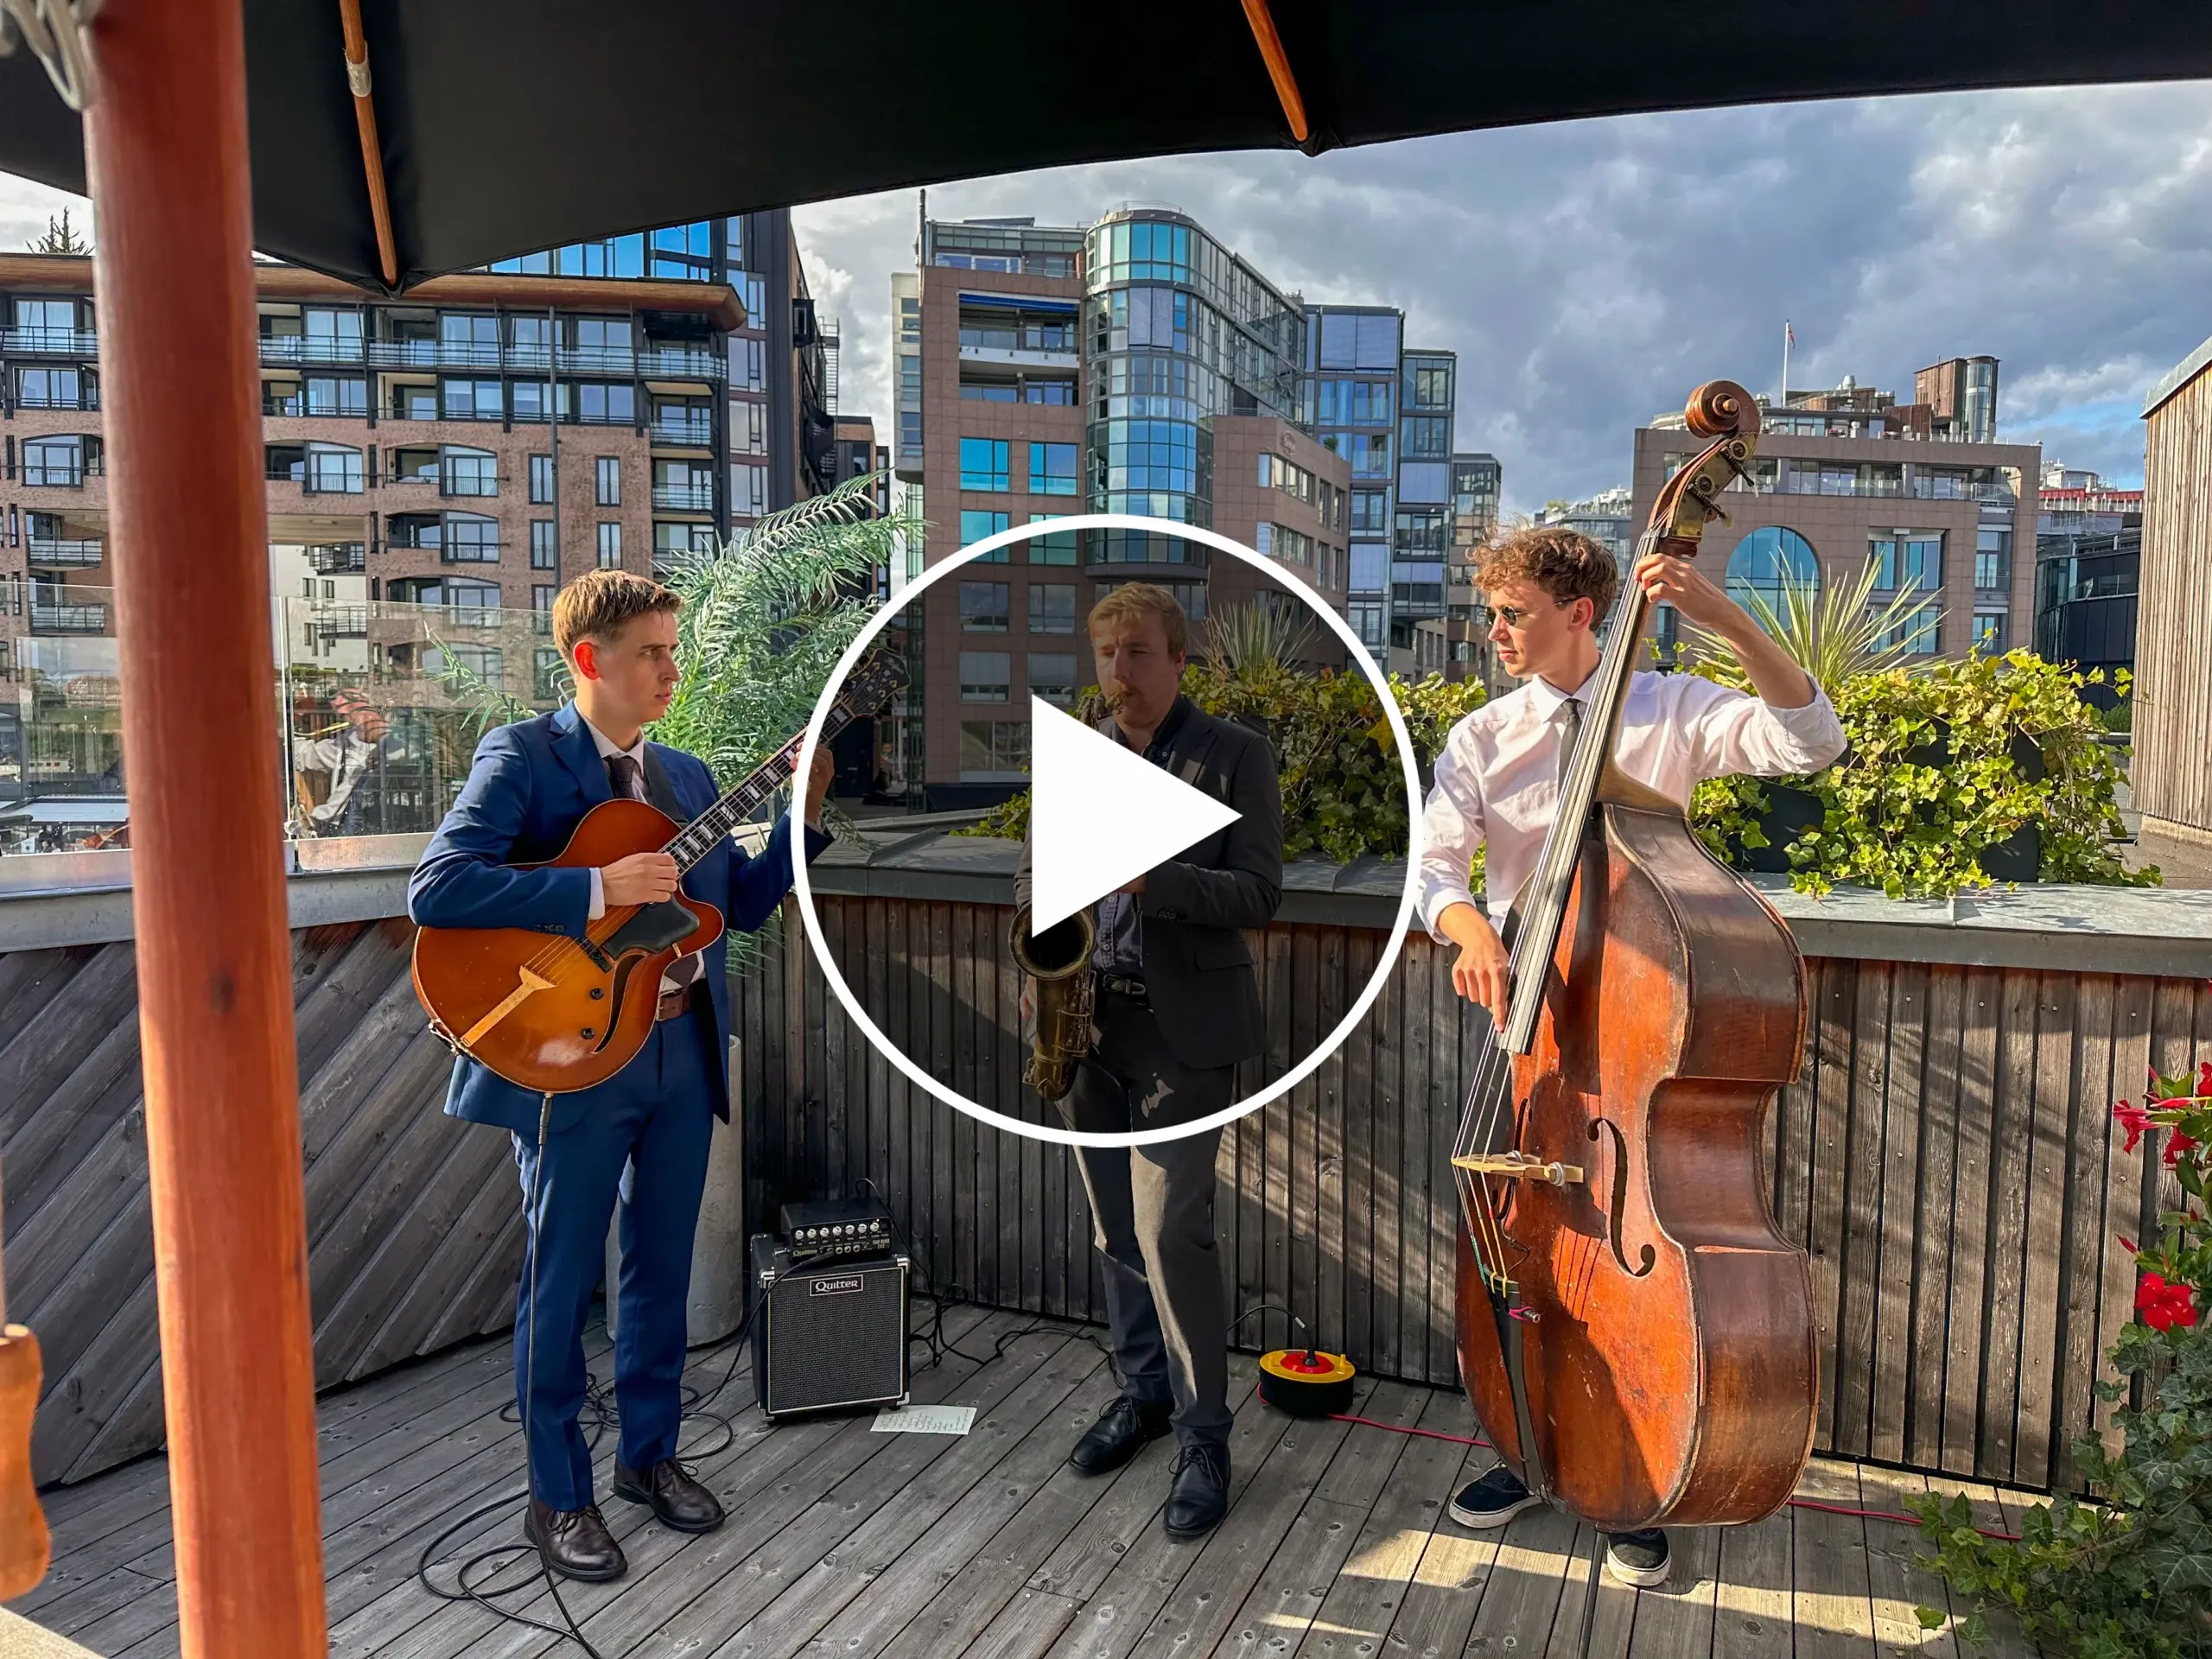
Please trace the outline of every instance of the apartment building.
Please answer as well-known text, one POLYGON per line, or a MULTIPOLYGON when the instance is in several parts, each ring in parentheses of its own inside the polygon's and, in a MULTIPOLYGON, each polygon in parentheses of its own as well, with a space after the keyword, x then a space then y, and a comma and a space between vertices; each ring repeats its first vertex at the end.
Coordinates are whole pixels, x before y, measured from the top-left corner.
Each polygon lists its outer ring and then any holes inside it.
POLYGON ((1497 530, 1501 512, 1502 464, 1489 453, 1460 453, 1451 456, 1452 544, 1446 568, 1446 605, 1442 619, 1419 619, 1414 628, 1415 675, 1440 673, 1451 681, 1480 678, 1494 695, 1510 683, 1500 675, 1478 608, 1481 598, 1474 585, 1474 570, 1481 550, 1497 530))
MULTIPOLYGON (((908 549, 908 576, 997 531, 1079 512, 1129 512, 1209 528, 1260 550, 1348 618, 1377 658, 1410 665, 1414 616, 1442 617, 1452 518, 1451 448, 1457 364, 1447 353, 1404 353, 1402 315, 1384 307, 1306 307, 1175 208, 1128 204, 1087 226, 1045 226, 1023 218, 919 222, 917 270, 892 278, 897 468, 908 507, 936 527, 908 549), (1395 601, 1405 619, 1395 660, 1390 620, 1395 601)), ((1114 585, 1141 578, 1173 590, 1194 619, 1255 601, 1268 584, 1243 564, 1164 532, 1044 536, 931 594, 909 632, 918 676, 902 750, 908 785, 939 807, 996 799, 1026 780, 1027 695, 1062 697, 1096 677, 1077 620, 1114 585), (927 663, 918 642, 957 635, 963 646, 927 663)), ((1345 665, 1340 640, 1318 635, 1307 654, 1317 664, 1345 665)))
MULTIPOLYGON (((2003 443, 1997 437, 1997 362, 1991 358, 1955 359, 1917 372, 1913 402, 1847 380, 1829 391, 1789 391, 1782 408, 1768 409, 1751 480, 1731 487, 1727 520, 1707 529, 1700 559, 1739 597, 1754 591, 1778 603, 1784 571, 1821 586, 1855 580, 1871 560, 1877 570, 1876 604, 1908 592, 1923 597, 1896 636, 1912 655, 1961 657, 1974 645, 1989 652, 2033 644, 2035 531, 2042 461, 2039 445, 2003 443)), ((1662 485, 1700 446, 1678 414, 1662 416, 1635 434, 1632 523, 1643 523, 1662 485)), ((1663 657, 1677 649, 1672 610, 1662 607, 1655 622, 1663 657)))

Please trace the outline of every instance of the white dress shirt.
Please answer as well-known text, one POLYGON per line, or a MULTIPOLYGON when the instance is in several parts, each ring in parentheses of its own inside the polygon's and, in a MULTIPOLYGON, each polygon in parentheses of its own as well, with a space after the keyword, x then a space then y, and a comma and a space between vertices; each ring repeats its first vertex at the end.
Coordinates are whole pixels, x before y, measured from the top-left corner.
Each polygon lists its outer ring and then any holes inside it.
MULTIPOLYGON (((1471 902, 1469 870, 1476 850, 1487 847, 1485 884, 1491 912, 1503 914, 1534 869, 1558 807, 1559 751, 1567 695, 1537 677, 1468 715, 1453 727, 1438 759, 1423 819, 1424 842, 1419 886, 1421 916, 1439 944, 1450 942, 1437 925, 1444 911, 1454 902, 1471 902)), ((1847 741, 1832 703, 1817 688, 1811 703, 1784 709, 1694 675, 1636 672, 1625 696, 1614 758, 1621 772, 1687 806, 1695 784, 1729 774, 1787 776, 1818 772, 1842 752, 1847 741)), ((1573 693, 1589 720, 1591 681, 1573 693)))
MULTIPOLYGON (((646 740, 642 732, 630 748, 620 748, 579 713, 579 717, 587 728, 603 762, 617 755, 626 756, 634 763, 632 799, 645 801, 645 766, 646 740)), ((589 920, 601 919, 606 909, 601 869, 594 868, 589 870, 590 893, 588 915, 589 920)), ((658 988, 663 994, 683 988, 683 985, 665 973, 658 988)))

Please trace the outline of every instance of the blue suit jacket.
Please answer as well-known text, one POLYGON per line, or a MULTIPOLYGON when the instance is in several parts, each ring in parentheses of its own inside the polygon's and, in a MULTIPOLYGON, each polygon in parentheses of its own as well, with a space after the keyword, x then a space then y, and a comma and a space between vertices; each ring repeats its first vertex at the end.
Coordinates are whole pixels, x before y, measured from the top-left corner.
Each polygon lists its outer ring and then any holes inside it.
MULTIPOLYGON (((418 925, 449 928, 521 927, 582 937, 589 916, 590 878, 585 868, 515 869, 508 866, 556 857, 586 812, 613 797, 604 761, 574 703, 552 713, 497 728, 482 737, 464 788, 429 846, 410 883, 410 915, 418 925)), ((688 872, 683 885, 689 896, 717 906, 729 927, 752 931, 766 923, 791 886, 791 814, 779 818, 764 851, 749 858, 726 837, 688 872)), ((454 1065, 445 1109, 451 1116, 536 1137, 542 1097, 463 1058, 454 1065)), ((682 751, 649 743, 649 753, 664 770, 687 820, 708 810, 721 795, 705 764, 682 751)), ((726 1054, 729 1025, 725 939, 720 937, 702 953, 716 1057, 726 1054)), ((550 1127, 564 1128, 586 1109, 582 1095, 556 1096, 550 1127)), ((729 1116, 725 1068, 718 1060, 707 1067, 716 1115, 729 1116)), ((810 861, 830 843, 829 836, 808 828, 804 849, 810 861)))

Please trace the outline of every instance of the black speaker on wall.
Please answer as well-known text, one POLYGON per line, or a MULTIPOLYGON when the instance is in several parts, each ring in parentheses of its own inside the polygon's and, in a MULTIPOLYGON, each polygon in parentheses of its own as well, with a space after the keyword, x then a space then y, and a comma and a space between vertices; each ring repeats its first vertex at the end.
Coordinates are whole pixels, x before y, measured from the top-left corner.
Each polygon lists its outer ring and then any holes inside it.
POLYGON ((817 1411, 904 1405, 908 1396, 909 1260, 903 1252, 884 1253, 862 1261, 808 1261, 766 1234, 750 1240, 751 1263, 762 1306, 754 1318, 753 1337, 756 1400, 771 1419, 817 1411))

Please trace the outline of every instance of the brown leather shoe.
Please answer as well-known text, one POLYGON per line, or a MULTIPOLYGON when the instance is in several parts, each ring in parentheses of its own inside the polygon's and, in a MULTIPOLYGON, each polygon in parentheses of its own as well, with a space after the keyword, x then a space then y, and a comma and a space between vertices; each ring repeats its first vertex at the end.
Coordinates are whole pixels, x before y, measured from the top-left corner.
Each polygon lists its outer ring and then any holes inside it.
POLYGON ((677 1459, 668 1457, 642 1473, 616 1461, 612 1488, 613 1496, 651 1507, 657 1519, 671 1529, 691 1534, 709 1533, 724 1523, 725 1513, 718 1499, 693 1477, 677 1459))
POLYGON ((525 1516, 524 1534, 549 1569, 581 1582, 603 1582, 620 1578, 626 1571, 626 1560, 595 1504, 571 1511, 556 1511, 532 1497, 525 1516))

